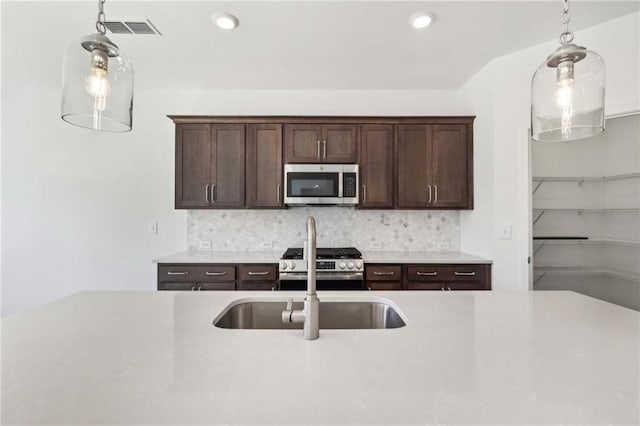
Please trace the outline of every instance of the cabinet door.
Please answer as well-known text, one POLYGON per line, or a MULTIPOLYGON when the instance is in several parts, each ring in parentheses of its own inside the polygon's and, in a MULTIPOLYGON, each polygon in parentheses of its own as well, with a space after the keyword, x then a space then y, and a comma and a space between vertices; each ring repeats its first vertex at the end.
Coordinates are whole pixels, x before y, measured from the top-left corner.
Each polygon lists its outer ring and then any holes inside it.
POLYGON ((322 161, 328 163, 357 163, 358 125, 338 125, 326 125, 322 126, 322 151, 321 153, 322 161))
POLYGON ((398 125, 397 161, 397 208, 429 208, 429 192, 428 188, 430 173, 430 152, 432 133, 432 127, 427 125, 398 125))
POLYGON ((247 207, 262 208, 283 207, 282 186, 282 124, 253 124, 247 126, 247 133, 246 184, 247 194, 246 203, 247 207))
POLYGON ((360 208, 393 208, 394 199, 393 194, 394 184, 394 157, 393 153, 394 139, 394 127, 390 125, 362 125, 362 134, 360 154, 361 198, 360 208))
POLYGON ((211 165, 210 161, 212 149, 210 135, 210 124, 181 124, 176 126, 176 154, 175 177, 175 208, 204 208, 209 207, 210 185, 212 181, 211 174, 211 165))
POLYGON ((289 124, 285 126, 285 159, 286 163, 318 163, 322 162, 322 125, 289 124))
POLYGON ((471 161, 472 157, 471 146, 467 137, 467 125, 433 125, 432 160, 431 164, 432 176, 430 182, 433 188, 433 207, 448 208, 472 208, 471 193, 472 178, 471 161))
POLYGON ((211 128, 212 149, 211 166, 212 183, 211 206, 216 207, 222 207, 233 208, 244 207, 245 199, 245 124, 213 124, 211 128))

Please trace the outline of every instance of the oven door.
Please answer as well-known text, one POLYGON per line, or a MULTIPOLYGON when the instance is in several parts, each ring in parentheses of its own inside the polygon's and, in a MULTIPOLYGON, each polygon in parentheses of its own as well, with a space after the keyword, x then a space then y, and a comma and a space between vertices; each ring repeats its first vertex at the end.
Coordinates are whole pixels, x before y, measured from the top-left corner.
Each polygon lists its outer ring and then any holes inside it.
MULTIPOLYGON (((318 291, 364 290, 363 273, 359 272, 351 273, 344 273, 324 272, 316 271, 316 287, 318 291)), ((280 290, 300 290, 305 291, 307 288, 307 272, 297 273, 288 273, 280 273, 280 290)))
POLYGON ((342 186, 343 184, 341 166, 337 165, 285 165, 285 203, 293 205, 316 204, 342 204, 342 186))

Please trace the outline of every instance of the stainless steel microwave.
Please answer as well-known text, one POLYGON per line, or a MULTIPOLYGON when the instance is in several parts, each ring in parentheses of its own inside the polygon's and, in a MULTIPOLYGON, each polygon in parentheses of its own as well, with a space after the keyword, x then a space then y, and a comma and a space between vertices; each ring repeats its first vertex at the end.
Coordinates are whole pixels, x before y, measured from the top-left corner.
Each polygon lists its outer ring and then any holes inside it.
POLYGON ((358 164, 286 164, 284 170, 285 195, 284 200, 286 205, 331 205, 354 206, 358 204, 359 190, 358 164))

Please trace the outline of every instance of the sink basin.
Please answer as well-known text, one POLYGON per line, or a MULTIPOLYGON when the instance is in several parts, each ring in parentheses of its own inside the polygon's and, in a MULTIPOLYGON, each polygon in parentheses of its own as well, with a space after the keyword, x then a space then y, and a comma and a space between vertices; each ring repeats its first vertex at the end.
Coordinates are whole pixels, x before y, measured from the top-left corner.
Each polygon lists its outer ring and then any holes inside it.
MULTIPOLYGON (((395 308, 383 301, 355 301, 351 300, 341 301, 324 301, 320 300, 320 329, 382 329, 397 328, 405 326, 405 322, 395 308)), ((212 322, 216 327, 231 329, 302 329, 303 325, 299 323, 281 323, 281 313, 286 307, 286 300, 262 300, 258 301, 245 299, 233 302, 212 322)), ((304 304, 300 301, 293 304, 293 309, 302 309, 304 304)))

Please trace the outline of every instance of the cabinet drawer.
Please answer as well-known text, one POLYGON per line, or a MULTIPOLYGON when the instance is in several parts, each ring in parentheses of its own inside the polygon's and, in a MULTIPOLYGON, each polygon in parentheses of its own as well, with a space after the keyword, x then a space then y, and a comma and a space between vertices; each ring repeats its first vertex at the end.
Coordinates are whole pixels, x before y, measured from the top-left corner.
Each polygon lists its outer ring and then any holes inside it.
POLYGON ((400 281, 402 278, 400 265, 366 265, 366 281, 400 281))
POLYGON ((181 282, 166 282, 164 283, 158 283, 158 290, 179 291, 203 291, 222 290, 231 291, 235 290, 235 282, 205 283, 181 282))
POLYGON ((249 281, 247 282, 242 282, 237 285, 237 290, 254 291, 274 291, 278 290, 278 281, 264 282, 259 282, 249 281))
POLYGON ((231 265, 159 265, 158 270, 158 282, 165 282, 228 282, 235 281, 235 266, 231 265))
POLYGON ((407 281, 414 281, 439 282, 443 280, 448 279, 449 271, 447 267, 436 265, 430 265, 426 265, 414 266, 407 266, 407 281))
POLYGON ((485 265, 449 265, 449 275, 448 279, 455 281, 478 282, 486 280, 486 278, 488 267, 485 265))
POLYGON ((367 281, 365 286, 367 290, 375 291, 396 290, 402 290, 402 281, 393 281, 389 282, 383 281, 367 281))
POLYGON ((277 271, 278 269, 277 264, 258 264, 254 265, 240 265, 239 269, 240 281, 274 281, 278 279, 277 271))

